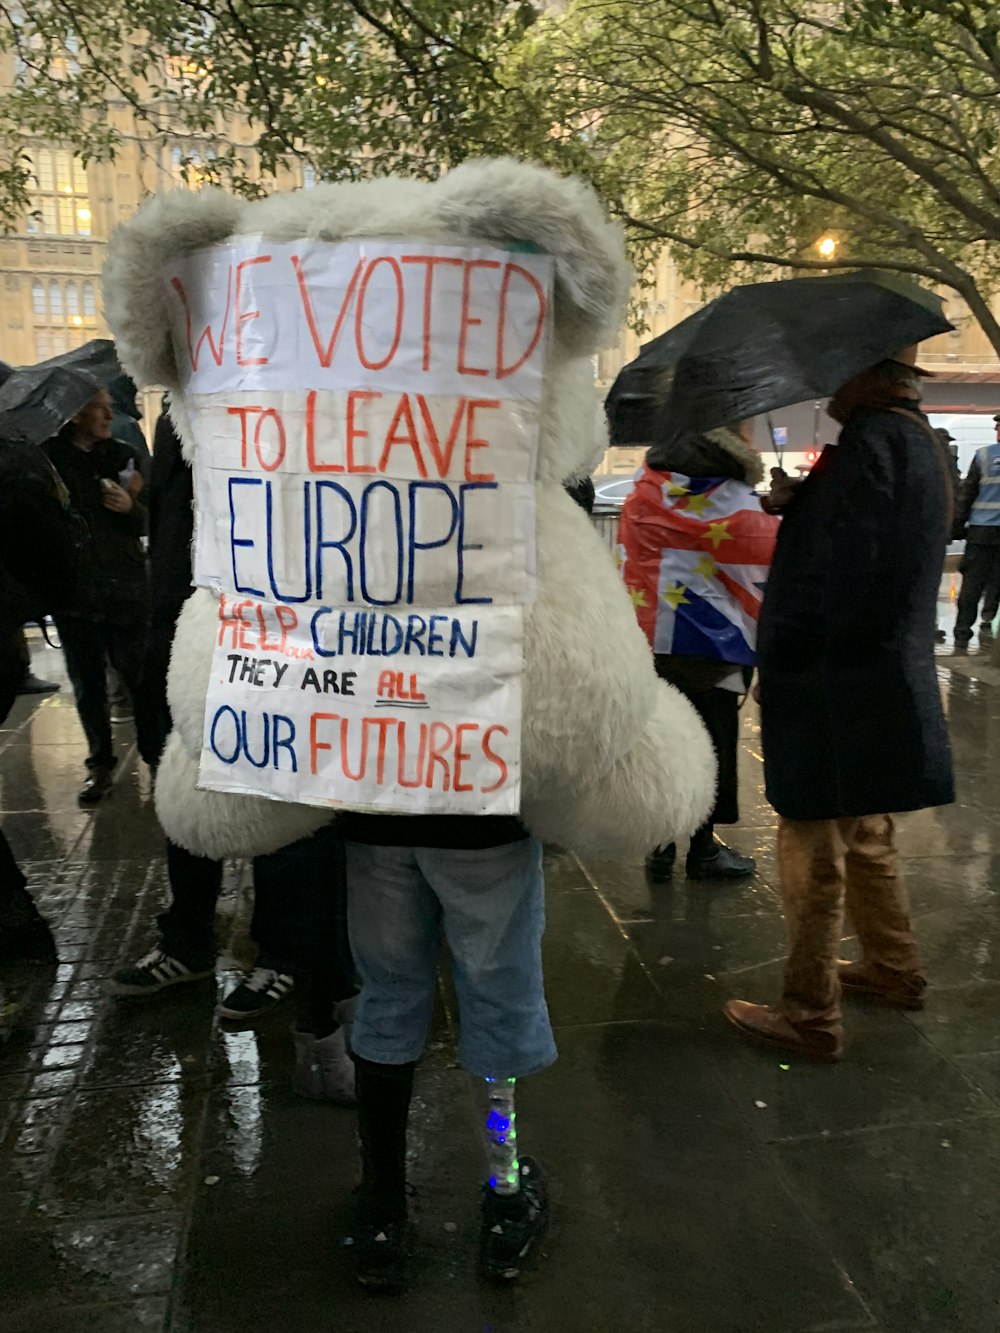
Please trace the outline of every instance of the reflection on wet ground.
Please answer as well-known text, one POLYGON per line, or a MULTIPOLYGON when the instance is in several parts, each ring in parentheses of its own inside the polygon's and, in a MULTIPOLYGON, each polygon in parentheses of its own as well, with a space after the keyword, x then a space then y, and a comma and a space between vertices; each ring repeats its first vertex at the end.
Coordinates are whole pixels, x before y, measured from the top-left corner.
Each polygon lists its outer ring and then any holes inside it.
MULTIPOLYGON (((741 761, 744 821, 731 840, 760 859, 752 884, 721 889, 683 881, 650 889, 638 864, 583 863, 558 852, 548 857, 547 983, 562 1056, 553 1070, 522 1086, 521 1135, 552 1172, 555 1214, 544 1263, 513 1292, 483 1288, 473 1274, 479 1159, 469 1085, 454 1060, 452 999, 445 987, 435 1037, 418 1081, 412 1152, 417 1255, 414 1289, 404 1299, 373 1301, 350 1281, 350 1192, 356 1180, 353 1114, 293 1098, 287 1011, 252 1030, 221 1025, 214 1000, 246 953, 247 892, 243 867, 232 866, 220 910, 220 977, 140 1003, 107 999, 105 978, 148 945, 165 890, 162 845, 128 727, 120 729, 124 761, 113 799, 89 815, 74 803, 85 751, 69 694, 21 700, 0 737, 0 787, 4 825, 60 941, 59 967, 2 972, 10 1039, 0 1058, 0 1328, 6 1333, 231 1333, 352 1333, 387 1329, 432 1333, 619 1333, 830 1333, 1000 1329, 1000 1271, 994 1249, 1000 1214, 1000 784, 1000 673, 974 654, 960 662, 939 658, 959 774, 959 804, 902 820, 901 842, 934 996, 921 1015, 852 1006, 847 1061, 837 1068, 799 1066, 742 1045, 720 1020, 720 1003, 733 992, 756 1000, 774 997, 783 945, 773 853, 773 814, 764 802, 756 716, 746 710, 741 761)), ((59 675, 59 655, 44 650, 37 670, 59 675)))

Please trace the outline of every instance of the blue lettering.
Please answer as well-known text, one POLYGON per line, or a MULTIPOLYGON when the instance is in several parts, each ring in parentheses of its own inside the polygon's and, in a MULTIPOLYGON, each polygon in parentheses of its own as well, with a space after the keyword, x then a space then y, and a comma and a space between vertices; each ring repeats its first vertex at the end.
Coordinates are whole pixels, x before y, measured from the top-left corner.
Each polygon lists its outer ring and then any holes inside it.
MULTIPOLYGON (((403 543, 401 501, 398 490, 387 480, 378 480, 367 485, 361 497, 359 550, 360 562, 360 588, 362 599, 370 605, 391 606, 399 602, 403 583, 402 553, 403 543), (397 538, 396 557, 396 584, 394 592, 387 599, 373 596, 367 585, 367 571, 366 550, 370 504, 374 492, 380 489, 387 491, 391 498, 397 538)), ((377 523, 373 526, 381 538, 385 534, 385 525, 377 523)), ((385 549, 385 559, 391 560, 390 552, 385 549)))
POLYGON ((442 647, 443 641, 443 636, 436 628, 436 623, 446 621, 448 617, 442 614, 432 614, 430 618, 427 645, 427 655, 432 656, 444 656, 442 647))
POLYGON ((240 724, 238 716, 233 708, 227 705, 222 705, 217 711, 213 720, 210 735, 210 745, 213 752, 219 760, 228 765, 234 764, 240 752, 241 746, 241 739, 240 724), (231 755, 223 754, 217 743, 217 731, 220 720, 224 714, 232 720, 234 727, 234 747, 231 755))
POLYGON ((316 509, 316 598, 324 597, 324 550, 339 550, 345 566, 345 597, 334 599, 350 602, 354 601, 354 585, 352 559, 344 548, 354 535, 357 525, 356 510, 350 493, 338 483, 326 479, 315 482, 316 509), (325 514, 323 498, 327 492, 334 492, 346 503, 350 522, 347 532, 338 540, 328 540, 325 536, 325 514))
POLYGON ((403 642, 404 634, 403 628, 395 617, 386 614, 382 619, 381 653, 386 656, 395 655, 399 650, 403 642), (387 633, 391 625, 395 635, 393 643, 389 646, 387 633))
POLYGON ((421 638, 426 633, 427 625, 423 617, 414 613, 408 616, 404 648, 404 654, 409 654, 413 648, 421 656, 426 655, 426 650, 421 638))
POLYGON ((409 522, 410 528, 408 558, 407 591, 407 602, 412 604, 414 599, 415 557, 417 551, 425 551, 445 546, 451 539, 459 522, 459 506, 451 487, 443 481, 433 482, 412 482, 409 486, 409 522), (452 512, 450 525, 448 531, 442 538, 425 543, 417 540, 417 493, 422 490, 436 490, 446 495, 451 505, 452 512))
POLYGON ((471 641, 465 638, 460 619, 455 618, 452 623, 452 629, 449 652, 449 656, 454 657, 458 646, 460 645, 470 659, 475 656, 478 633, 478 620, 473 621, 471 627, 471 641))
MULTIPOLYGON (((301 603, 311 599, 312 591, 312 565, 310 557, 311 539, 310 496, 311 483, 307 480, 303 484, 303 552, 304 592, 300 597, 280 590, 277 585, 273 565, 273 489, 271 481, 266 481, 266 543, 268 576, 272 593, 276 601, 287 603, 301 603)), ((293 541, 287 540, 283 544, 283 549, 290 550, 293 545, 293 541)))
POLYGON ((464 552, 482 550, 482 543, 466 545, 465 540, 465 526, 466 520, 465 503, 466 493, 475 490, 498 490, 498 483, 494 482, 488 483, 478 482, 476 483, 462 483, 459 488, 459 505, 460 511, 458 537, 456 590, 455 597, 456 604, 492 604, 493 599, 489 597, 470 598, 463 596, 464 566, 464 552))
POLYGON ((294 748, 295 728, 293 721, 286 716, 275 714, 273 720, 273 741, 274 765, 276 769, 280 769, 279 750, 287 750, 291 761, 291 772, 297 773, 297 759, 294 748), (287 736, 279 736, 279 724, 284 724, 288 729, 287 736))
POLYGON ((270 736, 269 715, 265 713, 261 715, 263 723, 263 730, 264 752, 261 761, 256 760, 250 751, 247 718, 247 713, 244 709, 242 713, 243 751, 250 764, 258 768, 267 767, 270 756, 270 736))
POLYGON ((320 618, 329 615, 331 609, 327 607, 319 607, 311 618, 310 625, 312 645, 316 653, 322 657, 329 657, 337 655, 335 651, 325 649, 322 645, 318 628, 318 622, 320 618))
POLYGON ((261 478, 230 477, 228 483, 228 492, 230 515, 230 530, 231 558, 234 586, 237 591, 260 598, 265 596, 264 591, 241 583, 236 566, 238 547, 253 548, 257 544, 251 539, 237 538, 235 534, 236 526, 236 510, 234 488, 238 486, 259 486, 263 484, 261 478))

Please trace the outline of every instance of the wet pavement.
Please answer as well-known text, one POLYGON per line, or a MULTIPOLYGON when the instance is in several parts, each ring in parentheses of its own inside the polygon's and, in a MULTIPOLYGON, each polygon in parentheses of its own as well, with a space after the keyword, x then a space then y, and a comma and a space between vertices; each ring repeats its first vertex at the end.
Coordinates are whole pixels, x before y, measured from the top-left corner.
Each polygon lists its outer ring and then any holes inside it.
MULTIPOLYGON (((244 866, 231 866, 220 908, 220 976, 141 1002, 108 999, 105 979, 148 947, 166 888, 161 844, 144 775, 130 749, 112 799, 88 815, 74 803, 85 753, 70 694, 20 700, 0 737, 0 789, 4 825, 60 944, 58 968, 2 971, 12 1037, 0 1057, 0 1329, 4 1333, 358 1333, 388 1329, 419 1333, 911 1333, 920 1330, 1000 1330, 1000 1030, 1000 672, 976 655, 939 658, 959 777, 959 804, 902 819, 900 840, 933 992, 923 1014, 850 1006, 847 1059, 839 1068, 800 1066, 742 1044, 719 1016, 726 997, 774 998, 784 948, 774 864, 774 816, 764 801, 756 716, 746 710, 741 760, 744 822, 730 841, 760 858, 752 883, 723 889, 683 881, 650 889, 638 864, 582 863, 562 853, 548 856, 547 980, 561 1054, 555 1068, 520 1087, 521 1143, 550 1167, 555 1215, 542 1263, 513 1291, 483 1287, 474 1270, 479 1153, 471 1085, 454 1063, 454 1002, 444 987, 434 1041, 418 1079, 412 1148, 416 1256, 414 1288, 403 1298, 372 1298, 351 1281, 349 1197, 357 1175, 352 1112, 298 1101, 288 1089, 292 1058, 287 1005, 255 1028, 226 1027, 214 1003, 247 955, 248 886, 244 866)), ((43 649, 38 672, 60 675, 59 655, 43 649)))

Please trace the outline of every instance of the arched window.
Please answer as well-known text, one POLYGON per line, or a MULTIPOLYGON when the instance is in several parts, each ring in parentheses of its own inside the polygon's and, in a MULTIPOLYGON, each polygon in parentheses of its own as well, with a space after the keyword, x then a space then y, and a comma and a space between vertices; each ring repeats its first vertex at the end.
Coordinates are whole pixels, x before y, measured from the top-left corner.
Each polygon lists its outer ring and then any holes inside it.
POLYGON ((45 288, 42 282, 36 279, 32 284, 32 297, 33 315, 38 319, 43 319, 46 317, 48 308, 46 298, 45 288))
POLYGON ((71 318, 75 316, 79 319, 81 313, 80 308, 80 298, 78 286, 75 282, 69 282, 66 286, 66 312, 71 318))
POLYGON ((83 282, 83 313, 87 322, 94 322, 96 318, 95 289, 94 283, 90 281, 83 282))
POLYGON ((49 286, 49 312, 52 319, 61 321, 63 314, 63 299, 62 290, 59 283, 55 281, 50 281, 49 286))

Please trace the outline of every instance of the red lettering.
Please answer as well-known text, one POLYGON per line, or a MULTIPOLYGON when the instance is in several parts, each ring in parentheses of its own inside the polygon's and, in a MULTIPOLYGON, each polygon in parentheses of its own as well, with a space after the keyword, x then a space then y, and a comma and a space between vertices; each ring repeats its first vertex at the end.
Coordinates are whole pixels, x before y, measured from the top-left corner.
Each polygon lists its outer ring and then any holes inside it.
POLYGON ((262 469, 271 472, 276 471, 284 460, 286 449, 286 437, 282 420, 275 408, 269 408, 262 411, 257 421, 254 434, 254 445, 257 458, 262 469), (269 419, 273 420, 277 428, 278 437, 276 454, 272 462, 266 462, 261 447, 261 432, 264 422, 269 419))
POLYGON ((510 735, 508 728, 499 724, 494 724, 485 730, 482 740, 482 746, 485 757, 495 764, 499 771, 500 775, 497 781, 491 786, 480 787, 481 794, 489 794, 499 789, 507 780, 509 771, 506 761, 491 748, 491 738, 495 732, 499 732, 506 736, 510 735))
POLYGON ((355 465, 354 458, 354 443, 356 439, 368 439, 368 432, 356 428, 354 415, 356 402, 374 400, 382 397, 381 393, 365 390, 351 390, 348 394, 346 417, 346 460, 348 473, 365 473, 374 474, 376 470, 374 466, 362 465, 355 465))
POLYGON ((475 268, 498 269, 502 266, 496 260, 470 260, 465 262, 463 274, 462 297, 459 330, 457 365, 458 374, 485 376, 490 372, 485 368, 471 367, 466 364, 466 355, 467 337, 469 329, 482 324, 482 320, 471 316, 469 312, 469 306, 471 291, 471 276, 475 268))
POLYGON ((377 785, 383 785, 385 774, 385 757, 387 742, 387 730, 394 720, 390 718, 376 718, 374 719, 366 719, 364 724, 366 729, 370 722, 378 731, 375 780, 377 785))
POLYGON ((347 744, 350 722, 348 718, 342 716, 340 730, 340 746, 341 768, 345 777, 353 781, 359 781, 364 778, 367 766, 368 744, 368 722, 375 719, 365 719, 361 731, 361 746, 359 760, 359 770, 355 773, 350 771, 348 759, 347 744))
POLYGON ((226 407, 227 415, 239 415, 241 424, 241 467, 245 469, 247 465, 248 446, 247 419, 248 414, 261 412, 262 408, 258 406, 249 406, 245 407, 226 407))
POLYGON ((495 409, 500 408, 501 404, 499 400, 469 400, 467 406, 467 424, 465 448, 464 476, 468 482, 491 482, 495 480, 495 475, 491 473, 475 473, 471 471, 471 452, 476 449, 488 448, 490 441, 474 437, 473 433, 475 429, 474 415, 477 409, 495 409))
MULTIPOLYGON (((275 606, 275 615, 282 630, 279 651, 287 653, 287 634, 298 626, 298 616, 294 609, 282 604, 275 606)), ((313 655, 311 651, 307 654, 311 659, 313 655)))
POLYGON ((355 340, 358 359, 366 369, 379 370, 384 369, 393 359, 399 346, 402 332, 404 304, 404 293, 402 273, 397 261, 393 256, 381 255, 372 260, 364 276, 356 307, 355 318, 355 340), (388 352, 380 361, 370 361, 366 355, 363 338, 365 299, 369 282, 379 264, 388 264, 394 276, 396 285, 396 312, 394 334, 388 352))
POLYGON ((502 379, 514 373, 530 358, 537 346, 543 332, 547 311, 547 303, 544 289, 531 273, 516 263, 508 262, 505 268, 500 290, 496 358, 497 369, 496 378, 502 379), (507 302, 512 272, 516 272, 525 278, 533 288, 538 299, 539 309, 535 329, 526 351, 510 367, 503 364, 507 302))
POLYGON ((401 788, 414 789, 423 785, 423 772, 425 760, 427 740, 427 724, 421 723, 419 729, 419 746, 417 754, 415 779, 411 781, 405 776, 406 750, 405 740, 407 725, 405 721, 401 720, 397 722, 398 732, 398 765, 397 776, 398 784, 401 788))
POLYGON ((451 776, 449 764, 445 752, 451 749, 454 742, 453 730, 446 722, 435 721, 430 724, 430 749, 424 785, 429 789, 433 787, 435 767, 440 764, 443 770, 442 790, 446 792, 450 790, 451 776), (444 731, 444 740, 437 739, 437 733, 444 731))
POLYGON ((395 411, 377 468, 378 473, 385 473, 391 450, 396 447, 402 445, 408 446, 412 451, 417 465, 418 475, 422 478, 426 478, 428 474, 422 455, 408 395, 403 393, 395 411), (405 417, 405 433, 396 435, 396 431, 405 417))
POLYGON ((238 636, 236 646, 242 650, 251 652, 256 650, 256 644, 247 638, 246 632, 249 626, 244 614, 247 608, 252 608, 255 604, 249 600, 240 604, 238 611, 239 623, 238 636))
POLYGON ((417 676, 411 673, 409 684, 409 692, 407 696, 411 701, 425 701, 426 696, 418 690, 417 676))
POLYGON ((256 612, 260 633, 260 649, 264 652, 276 652, 281 651, 282 645, 277 642, 268 642, 267 637, 267 626, 262 605, 259 602, 256 606, 256 612))
POLYGON ((236 349, 237 365, 250 366, 267 364, 268 357, 245 358, 243 354, 243 324, 247 321, 259 318, 260 314, 259 309, 241 312, 242 272, 244 268, 252 265, 271 262, 273 256, 261 255, 240 261, 236 268, 235 306, 236 349))
POLYGON ((397 673, 390 671, 382 671, 379 676, 376 693, 379 697, 392 700, 396 698, 396 689, 397 673))
POLYGON ((301 299, 312 339, 320 363, 325 369, 330 366, 347 311, 353 298, 365 261, 359 258, 348 285, 329 340, 325 348, 321 345, 321 341, 305 277, 298 256, 292 256, 291 261, 295 271, 301 299))
POLYGON ((400 262, 404 264, 426 264, 424 284, 423 319, 423 352, 422 369, 426 373, 430 368, 432 341, 432 296, 434 268, 438 265, 457 266, 461 267, 465 261, 455 256, 402 256, 400 262))
POLYGON ((315 419, 317 391, 311 389, 307 395, 305 421, 306 447, 308 465, 311 472, 322 472, 343 473, 344 468, 341 464, 320 462, 316 457, 315 448, 315 419))
POLYGON ((330 751, 332 747, 331 743, 318 740, 317 732, 318 723, 322 721, 339 721, 339 715, 329 713, 319 712, 311 715, 310 720, 309 744, 310 750, 310 767, 312 775, 316 776, 318 772, 317 764, 319 751, 330 751))
POLYGON ((423 395, 417 394, 416 398, 427 434, 430 449, 437 467, 439 477, 444 478, 448 475, 460 425, 465 415, 466 399, 459 399, 446 444, 444 455, 442 456, 438 434, 425 399, 423 395))
POLYGON ((462 749, 462 732, 477 732, 479 728, 479 723, 461 723, 456 726, 455 738, 456 742, 456 747, 454 759, 454 779, 453 790, 457 792, 466 792, 474 790, 473 783, 462 783, 462 765, 472 760, 471 752, 462 749))
POLYGON ((206 323, 195 348, 192 343, 192 318, 187 296, 181 281, 176 276, 171 279, 171 285, 178 294, 184 307, 186 324, 186 339, 192 371, 198 371, 202 346, 207 339, 210 352, 217 366, 221 366, 223 358, 225 333, 230 309, 232 282, 232 267, 230 264, 227 277, 226 304, 217 348, 210 323, 206 323))

